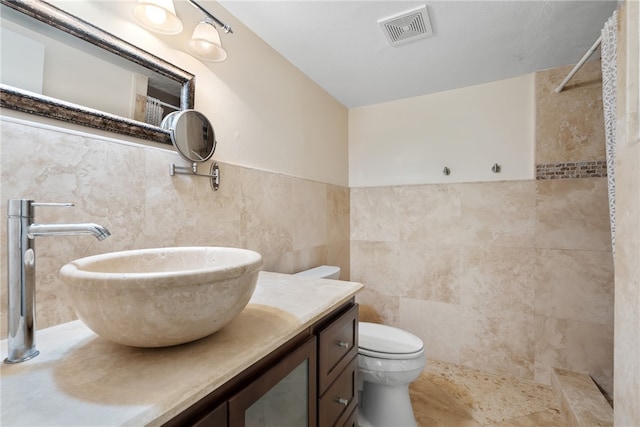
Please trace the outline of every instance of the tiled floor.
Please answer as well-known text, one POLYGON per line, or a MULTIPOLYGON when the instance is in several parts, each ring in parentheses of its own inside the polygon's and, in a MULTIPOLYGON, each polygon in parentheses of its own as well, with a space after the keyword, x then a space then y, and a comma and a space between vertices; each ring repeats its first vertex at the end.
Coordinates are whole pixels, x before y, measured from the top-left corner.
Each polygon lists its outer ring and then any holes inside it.
POLYGON ((415 416, 420 427, 541 427, 567 427, 550 386, 538 384, 531 381, 521 380, 493 375, 471 369, 429 360, 421 377, 411 385, 410 390, 415 416))

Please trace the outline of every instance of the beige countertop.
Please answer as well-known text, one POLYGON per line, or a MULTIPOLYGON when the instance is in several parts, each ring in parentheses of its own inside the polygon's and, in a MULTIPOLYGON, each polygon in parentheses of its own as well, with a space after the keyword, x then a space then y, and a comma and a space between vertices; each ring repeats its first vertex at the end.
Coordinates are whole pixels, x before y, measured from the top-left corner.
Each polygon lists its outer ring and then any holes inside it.
MULTIPOLYGON (((239 316, 217 333, 198 341, 173 347, 154 349, 132 348, 112 343, 96 335, 79 320, 37 331, 36 340, 40 355, 29 361, 14 365, 2 364, 0 384, 1 413, 0 424, 4 427, 27 426, 158 426, 169 420, 226 382, 355 295, 362 287, 360 283, 304 278, 282 274, 261 272, 255 292, 249 304, 239 316)), ((2 340, 2 357, 6 357, 6 340, 2 340)))

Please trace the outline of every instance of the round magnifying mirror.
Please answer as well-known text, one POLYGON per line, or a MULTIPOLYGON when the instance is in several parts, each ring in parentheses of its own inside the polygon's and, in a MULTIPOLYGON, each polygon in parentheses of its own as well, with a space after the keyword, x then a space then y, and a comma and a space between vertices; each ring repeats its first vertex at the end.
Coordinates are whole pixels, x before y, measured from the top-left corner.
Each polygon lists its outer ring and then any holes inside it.
POLYGON ((181 155, 186 159, 192 162, 203 162, 209 159, 215 151, 216 143, 214 130, 212 125, 206 117, 200 112, 193 110, 181 110, 169 114, 161 121, 161 127, 170 131, 171 141, 181 155))

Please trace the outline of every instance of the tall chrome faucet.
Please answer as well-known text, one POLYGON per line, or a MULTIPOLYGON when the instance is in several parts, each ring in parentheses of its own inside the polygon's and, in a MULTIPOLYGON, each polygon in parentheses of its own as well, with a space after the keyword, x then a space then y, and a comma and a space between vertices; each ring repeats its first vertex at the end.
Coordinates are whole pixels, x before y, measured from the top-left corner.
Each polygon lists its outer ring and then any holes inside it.
POLYGON ((105 227, 91 223, 65 224, 34 224, 35 206, 55 206, 72 207, 73 203, 37 203, 32 200, 24 199, 9 199, 8 205, 7 249, 8 291, 8 355, 4 363, 19 363, 30 359, 40 354, 35 345, 35 269, 36 265, 35 236, 71 235, 92 234, 100 241, 106 238, 111 234, 105 227))

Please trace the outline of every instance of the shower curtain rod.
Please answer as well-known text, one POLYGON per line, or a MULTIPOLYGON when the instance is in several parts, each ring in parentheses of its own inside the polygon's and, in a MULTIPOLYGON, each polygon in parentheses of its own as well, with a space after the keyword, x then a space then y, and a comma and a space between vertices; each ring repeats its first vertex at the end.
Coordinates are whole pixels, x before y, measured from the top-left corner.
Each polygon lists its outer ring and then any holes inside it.
POLYGON ((149 99, 156 102, 161 105, 164 106, 171 108, 175 110, 180 110, 180 108, 178 107, 162 101, 154 97, 147 95, 147 99, 149 100, 149 99))
POLYGON ((602 40, 602 36, 599 36, 595 43, 591 47, 584 55, 578 63, 574 67, 567 76, 555 90, 556 94, 562 91, 567 83, 575 74, 579 69, 595 51, 599 46, 602 40))

